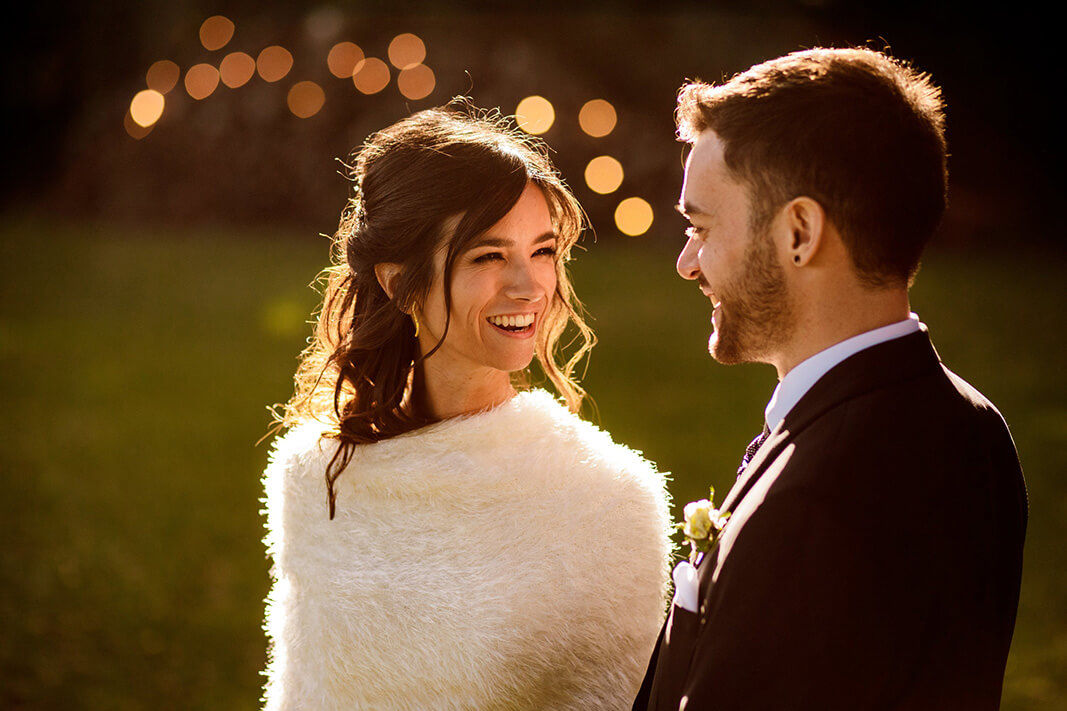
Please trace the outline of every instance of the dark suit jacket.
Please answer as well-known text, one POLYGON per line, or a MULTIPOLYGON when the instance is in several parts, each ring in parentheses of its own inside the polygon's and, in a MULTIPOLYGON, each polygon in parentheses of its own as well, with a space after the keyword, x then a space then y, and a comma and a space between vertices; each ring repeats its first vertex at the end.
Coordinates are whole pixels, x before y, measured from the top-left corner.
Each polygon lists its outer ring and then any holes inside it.
POLYGON ((770 435, 722 504, 733 513, 717 545, 698 566, 701 604, 697 614, 673 606, 634 708, 655 710, 920 709, 998 709, 1004 671, 1016 616, 1028 506, 1022 474, 1012 439, 998 410, 976 390, 942 366, 925 330, 860 351, 836 366, 815 384, 770 435))

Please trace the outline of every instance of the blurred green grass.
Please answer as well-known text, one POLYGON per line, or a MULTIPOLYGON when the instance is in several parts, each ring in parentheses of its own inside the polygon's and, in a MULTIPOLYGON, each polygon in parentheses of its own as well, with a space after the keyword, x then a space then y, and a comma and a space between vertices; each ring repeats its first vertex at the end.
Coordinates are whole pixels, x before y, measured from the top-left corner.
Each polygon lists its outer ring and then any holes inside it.
MULTIPOLYGON (((0 537, 0 707, 7 709, 257 709, 266 644, 260 627, 268 564, 262 549, 259 480, 268 448, 254 445, 270 423, 265 406, 285 399, 317 296, 307 287, 325 261, 326 240, 279 231, 166 230, 69 224, 11 215, 0 218, 0 537)), ((1061 253, 1013 252, 1009 246, 1001 254, 936 253, 927 260, 913 293, 913 306, 926 322, 945 363, 995 401, 1012 427, 1029 485, 1032 506, 1020 613, 1005 686, 1004 709, 1067 708, 1067 464, 1067 375, 1063 364, 1067 263, 1061 253)), ((775 374, 768 366, 720 367, 706 356, 707 306, 696 290, 673 274, 673 254, 648 242, 603 240, 578 257, 572 272, 600 339, 585 380, 601 425, 673 474, 672 495, 679 504, 706 494, 708 484, 725 493, 743 448, 758 429, 775 374)))

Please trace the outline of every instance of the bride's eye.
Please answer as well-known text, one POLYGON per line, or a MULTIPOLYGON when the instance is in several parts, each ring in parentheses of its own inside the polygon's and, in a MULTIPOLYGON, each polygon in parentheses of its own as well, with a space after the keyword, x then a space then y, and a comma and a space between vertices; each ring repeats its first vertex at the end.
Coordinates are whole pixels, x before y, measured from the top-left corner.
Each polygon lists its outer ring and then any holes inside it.
POLYGON ((557 249, 553 246, 548 247, 544 247, 538 250, 534 254, 534 256, 547 256, 554 257, 557 253, 557 249))
POLYGON ((499 259, 503 260, 503 255, 498 252, 489 252, 474 258, 472 262, 481 264, 486 263, 499 259))

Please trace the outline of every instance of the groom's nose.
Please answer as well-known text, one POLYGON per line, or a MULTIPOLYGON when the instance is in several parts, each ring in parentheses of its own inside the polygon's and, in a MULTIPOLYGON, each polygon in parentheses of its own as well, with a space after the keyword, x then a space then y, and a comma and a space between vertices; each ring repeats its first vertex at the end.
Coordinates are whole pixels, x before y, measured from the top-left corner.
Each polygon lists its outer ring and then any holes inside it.
POLYGON ((698 259, 699 245, 699 241, 693 238, 689 238, 680 253, 677 260, 676 267, 677 271, 682 278, 689 280, 697 279, 700 275, 700 271, 698 259))

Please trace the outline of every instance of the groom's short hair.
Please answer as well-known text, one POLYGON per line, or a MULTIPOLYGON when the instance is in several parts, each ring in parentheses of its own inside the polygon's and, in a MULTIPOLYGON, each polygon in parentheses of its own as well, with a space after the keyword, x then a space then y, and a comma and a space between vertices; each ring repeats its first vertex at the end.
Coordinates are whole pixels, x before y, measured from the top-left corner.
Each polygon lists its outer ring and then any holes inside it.
POLYGON ((867 49, 818 49, 795 52, 757 65, 717 86, 697 81, 680 88, 676 116, 680 139, 691 142, 705 129, 712 129, 723 143, 725 164, 735 177, 748 186, 755 227, 765 227, 780 208, 792 198, 803 195, 818 200, 839 232, 862 280, 873 287, 911 282, 923 249, 941 219, 946 203, 947 170, 942 94, 930 77, 883 53, 867 49))

